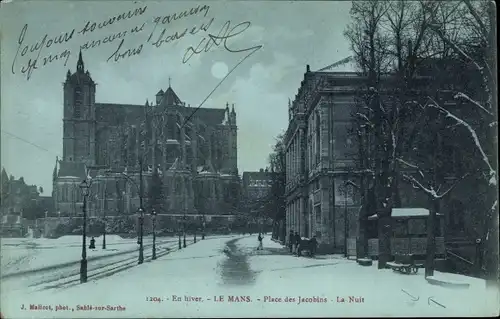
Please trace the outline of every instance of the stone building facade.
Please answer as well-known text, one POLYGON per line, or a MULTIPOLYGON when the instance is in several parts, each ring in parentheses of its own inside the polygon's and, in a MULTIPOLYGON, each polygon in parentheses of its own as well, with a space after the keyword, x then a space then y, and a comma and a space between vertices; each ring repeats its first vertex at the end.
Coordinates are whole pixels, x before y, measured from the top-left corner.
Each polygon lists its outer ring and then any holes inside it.
POLYGON ((320 246, 330 250, 344 247, 345 225, 344 220, 346 212, 352 222, 347 231, 355 233, 355 217, 360 205, 359 199, 355 199, 352 193, 344 192, 342 186, 346 179, 347 174, 354 166, 353 154, 355 150, 355 146, 348 133, 349 128, 351 107, 354 103, 354 90, 364 80, 354 73, 344 72, 311 72, 308 65, 303 81, 294 100, 289 103, 289 124, 285 137, 287 171, 286 192, 287 196, 286 219, 286 232, 293 230, 306 237, 317 236, 320 246))
MULTIPOLYGON (((301 236, 309 237, 316 235, 321 247, 330 252, 343 252, 346 246, 346 242, 350 239, 354 241, 358 235, 361 194, 349 182, 359 185, 361 171, 356 173, 357 142, 352 133, 352 116, 356 103, 356 96, 360 94, 360 88, 366 88, 367 78, 354 72, 312 72, 308 66, 295 98, 289 104, 289 124, 285 134, 286 156, 286 234, 291 230, 299 232, 301 236)), ((467 190, 473 185, 475 189, 485 188, 476 180, 470 178, 465 182, 458 184, 451 194, 442 200, 441 212, 445 215, 445 235, 449 238, 456 236, 475 238, 478 234, 479 222, 485 208, 477 204, 477 198, 467 190)), ((419 70, 416 85, 423 92, 432 92, 440 102, 459 116, 474 123, 474 119, 466 105, 457 107, 452 92, 467 82, 463 79, 457 80, 449 76, 457 73, 448 69, 451 63, 439 67, 435 62, 432 68, 419 70)), ((466 172, 463 167, 466 163, 455 155, 457 142, 464 148, 474 150, 473 140, 465 133, 460 137, 454 136, 458 133, 450 131, 442 140, 442 151, 449 164, 446 181, 450 186, 460 176, 466 172)), ((398 176, 398 190, 399 202, 397 207, 428 207, 429 201, 425 195, 398 176)), ((390 88, 396 85, 390 81, 396 78, 389 76, 382 78, 385 87, 390 88)))
POLYGON ((153 172, 157 172, 162 181, 162 211, 158 214, 212 214, 230 213, 236 209, 239 193, 239 183, 237 163, 237 130, 235 109, 226 104, 225 108, 192 108, 180 99, 169 84, 168 88, 157 93, 153 102, 146 101, 144 105, 99 103, 95 101, 96 85, 84 63, 80 52, 75 74, 68 70, 64 84, 63 153, 63 158, 57 160, 53 178, 55 210, 77 215, 81 212, 82 196, 78 185, 89 175, 93 180, 87 207, 91 216, 103 214, 114 215, 135 213, 141 205, 147 210, 151 199, 149 195, 153 172))

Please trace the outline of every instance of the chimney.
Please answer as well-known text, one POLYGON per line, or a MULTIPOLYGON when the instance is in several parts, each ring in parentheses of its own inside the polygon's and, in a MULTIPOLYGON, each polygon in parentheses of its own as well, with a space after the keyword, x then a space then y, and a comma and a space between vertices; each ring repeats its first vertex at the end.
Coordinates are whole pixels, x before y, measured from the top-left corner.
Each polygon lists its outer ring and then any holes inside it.
POLYGON ((308 63, 306 66, 306 73, 309 72, 310 72, 310 66, 308 63))

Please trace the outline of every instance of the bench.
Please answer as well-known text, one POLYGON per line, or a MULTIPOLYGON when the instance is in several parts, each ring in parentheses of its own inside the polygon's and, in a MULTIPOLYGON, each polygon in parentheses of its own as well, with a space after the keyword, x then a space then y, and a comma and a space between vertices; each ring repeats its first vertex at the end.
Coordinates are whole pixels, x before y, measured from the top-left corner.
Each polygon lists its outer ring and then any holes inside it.
POLYGON ((387 266, 395 271, 405 274, 410 274, 413 272, 414 274, 418 273, 418 269, 424 266, 421 264, 416 264, 413 255, 409 254, 405 254, 403 255, 395 255, 395 260, 392 262, 387 262, 386 264, 387 266))

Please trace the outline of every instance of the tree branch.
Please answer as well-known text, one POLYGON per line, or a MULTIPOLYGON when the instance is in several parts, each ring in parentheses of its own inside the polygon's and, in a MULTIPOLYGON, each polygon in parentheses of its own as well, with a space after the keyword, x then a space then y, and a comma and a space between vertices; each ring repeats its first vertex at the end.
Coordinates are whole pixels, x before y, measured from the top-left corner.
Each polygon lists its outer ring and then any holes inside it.
POLYGON ((447 195, 450 191, 454 189, 459 183, 469 175, 469 173, 467 173, 460 178, 447 190, 440 195, 438 195, 439 200, 440 199, 447 195))
POLYGON ((483 111, 492 116, 494 114, 489 111, 478 102, 474 100, 464 93, 463 92, 459 92, 453 97, 456 99, 463 99, 468 101, 479 108, 483 111))
POLYGON ((482 67, 471 57, 453 42, 445 36, 441 29, 439 29, 436 25, 432 24, 429 24, 429 28, 437 34, 441 40, 454 49, 454 51, 468 61, 475 65, 476 69, 479 71, 483 71, 483 67, 482 67))
POLYGON ((448 117, 454 119, 458 123, 464 126, 468 130, 472 137, 474 141, 476 146, 481 154, 483 161, 487 166, 490 171, 489 182, 490 185, 496 185, 497 172, 495 171, 490 163, 488 158, 482 147, 478 137, 475 131, 468 123, 454 115, 450 112, 439 105, 435 100, 430 97, 428 97, 431 102, 430 106, 435 108, 439 110, 444 113, 448 117))
POLYGON ((430 188, 426 188, 425 186, 412 176, 404 174, 403 173, 403 178, 410 182, 413 186, 423 191, 428 195, 434 198, 434 199, 438 198, 438 197, 435 191, 432 187, 430 188))
POLYGON ((481 18, 477 12, 472 5, 473 4, 469 1, 471 0, 463 0, 464 3, 467 7, 479 26, 484 39, 486 39, 488 35, 488 31, 481 18))

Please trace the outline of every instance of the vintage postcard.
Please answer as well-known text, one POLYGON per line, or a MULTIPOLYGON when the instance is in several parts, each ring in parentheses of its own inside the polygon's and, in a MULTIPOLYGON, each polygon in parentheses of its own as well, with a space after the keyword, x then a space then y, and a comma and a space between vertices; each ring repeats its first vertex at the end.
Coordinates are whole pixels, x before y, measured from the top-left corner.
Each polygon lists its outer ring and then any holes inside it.
POLYGON ((354 317, 499 316, 497 60, 496 7, 492 0, 404 1, 12 1, 1 3, 1 243, 0 318, 6 318, 354 317))

